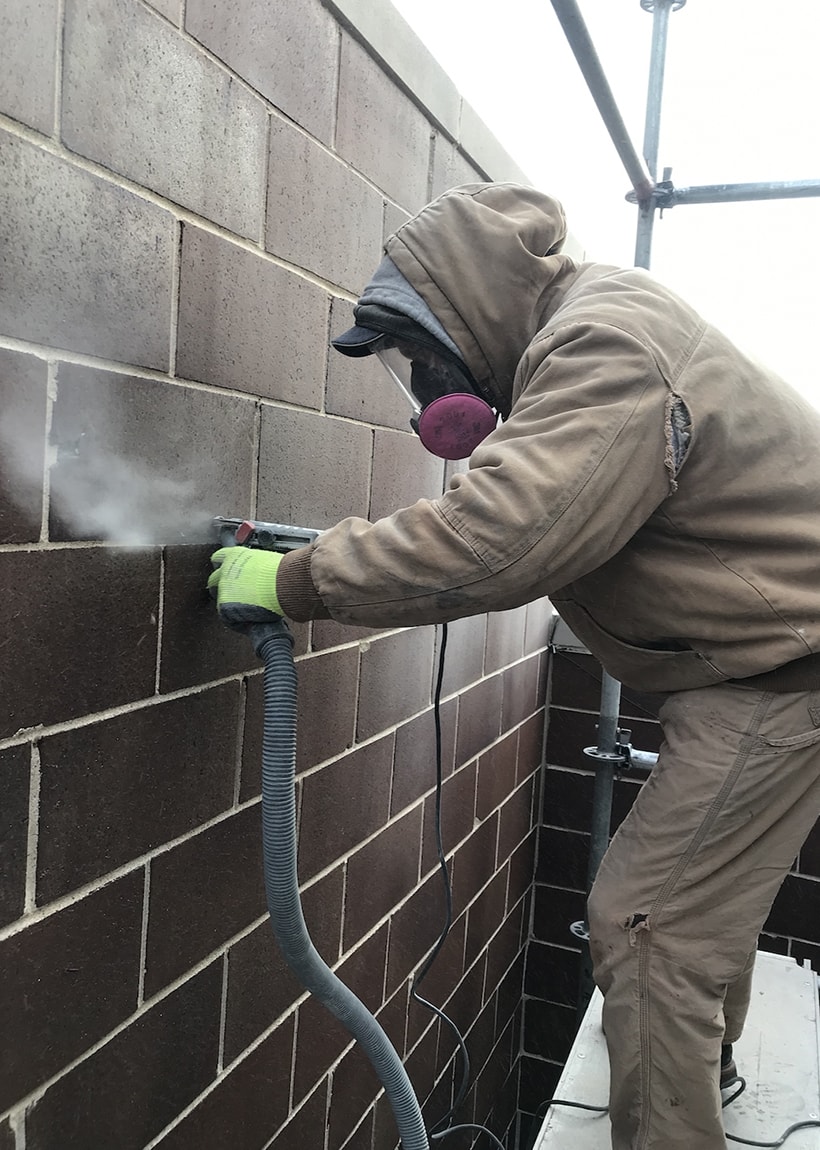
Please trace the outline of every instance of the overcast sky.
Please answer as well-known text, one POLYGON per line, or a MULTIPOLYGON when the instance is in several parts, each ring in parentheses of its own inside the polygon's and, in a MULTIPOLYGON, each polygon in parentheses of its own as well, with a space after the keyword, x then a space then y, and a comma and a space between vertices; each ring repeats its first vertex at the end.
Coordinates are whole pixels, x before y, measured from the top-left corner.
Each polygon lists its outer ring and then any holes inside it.
MULTIPOLYGON (((592 260, 630 265, 634 258, 636 210, 624 201, 628 180, 548 0, 504 0, 500 4, 470 0, 392 0, 466 98, 536 185, 564 201, 571 227, 592 260)), ((815 0, 690 0, 670 17, 658 168, 670 165, 676 186, 732 182, 820 179, 820 96, 817 89, 820 54, 820 3, 815 0)), ((651 269, 751 353, 773 367, 820 406, 820 198, 774 202, 679 206, 656 219, 651 269)), ((641 9, 639 0, 578 0, 635 148, 642 149, 653 16, 641 9)))

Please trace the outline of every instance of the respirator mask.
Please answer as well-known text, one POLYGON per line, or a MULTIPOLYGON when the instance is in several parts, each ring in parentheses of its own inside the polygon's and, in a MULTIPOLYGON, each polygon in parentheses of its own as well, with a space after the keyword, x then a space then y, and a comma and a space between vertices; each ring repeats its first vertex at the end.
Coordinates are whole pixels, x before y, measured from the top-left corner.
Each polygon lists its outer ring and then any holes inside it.
POLYGON ((429 347, 386 334, 371 344, 369 350, 376 355, 389 377, 411 409, 411 425, 428 451, 442 459, 455 460, 467 458, 478 444, 496 427, 497 414, 489 404, 477 394, 476 386, 466 368, 453 356, 442 354, 429 347))

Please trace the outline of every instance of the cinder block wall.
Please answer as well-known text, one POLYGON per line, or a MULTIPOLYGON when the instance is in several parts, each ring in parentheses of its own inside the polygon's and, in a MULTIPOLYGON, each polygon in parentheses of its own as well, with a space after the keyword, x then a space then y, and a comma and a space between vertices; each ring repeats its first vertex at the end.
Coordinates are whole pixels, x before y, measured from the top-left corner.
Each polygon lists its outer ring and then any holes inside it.
MULTIPOLYGON (((276 954, 264 906, 260 854, 261 671, 246 639, 222 628, 205 593, 210 515, 250 515, 324 528, 350 513, 375 517, 444 488, 445 467, 422 451, 372 366, 330 357, 326 347, 379 258, 382 237, 444 187, 474 179, 521 176, 387 3, 186 0, 12 0, 0 10, 0 440, 0 565, 4 618, 0 744, 0 1150, 254 1150, 258 1147, 389 1150, 398 1140, 377 1080, 343 1030, 302 993, 276 954)), ((450 1031, 409 999, 410 975, 438 935, 444 912, 434 848, 432 691, 440 636, 434 629, 373 633, 324 623, 298 628, 300 868, 307 920, 321 953, 377 1014, 403 1056, 431 1122, 448 1110, 455 1074, 450 1031)), ((423 989, 466 1033, 473 1082, 459 1120, 487 1120, 500 1137, 514 1138, 524 955, 533 880, 536 794, 542 746, 549 610, 544 603, 452 626, 444 684, 444 841, 454 881, 454 929, 423 989)))

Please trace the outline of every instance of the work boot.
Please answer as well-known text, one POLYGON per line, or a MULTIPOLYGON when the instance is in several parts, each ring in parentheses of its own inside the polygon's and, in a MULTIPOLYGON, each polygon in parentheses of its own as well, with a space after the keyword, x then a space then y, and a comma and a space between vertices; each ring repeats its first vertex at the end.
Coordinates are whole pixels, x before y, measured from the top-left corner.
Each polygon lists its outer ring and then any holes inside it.
POLYGON ((720 1078, 719 1083, 720 1089, 725 1089, 732 1081, 738 1077, 736 1064, 733 1058, 733 1049, 731 1044, 723 1044, 721 1049, 720 1072, 720 1078))

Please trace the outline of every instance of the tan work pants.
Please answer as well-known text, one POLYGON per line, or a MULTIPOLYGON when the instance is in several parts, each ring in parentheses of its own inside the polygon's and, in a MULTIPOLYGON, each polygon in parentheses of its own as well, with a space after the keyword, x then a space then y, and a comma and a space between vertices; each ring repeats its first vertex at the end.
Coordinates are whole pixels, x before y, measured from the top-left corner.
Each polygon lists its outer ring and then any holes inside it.
POLYGON ((604 995, 604 1024, 611 1068, 610 1112, 613 1150, 726 1150, 718 1086, 721 1043, 739 1038, 748 1005, 752 965, 758 937, 779 887, 820 812, 820 693, 775 694, 726 684, 669 695, 659 714, 665 739, 656 765, 606 853, 589 899, 590 942, 595 980, 604 995))

